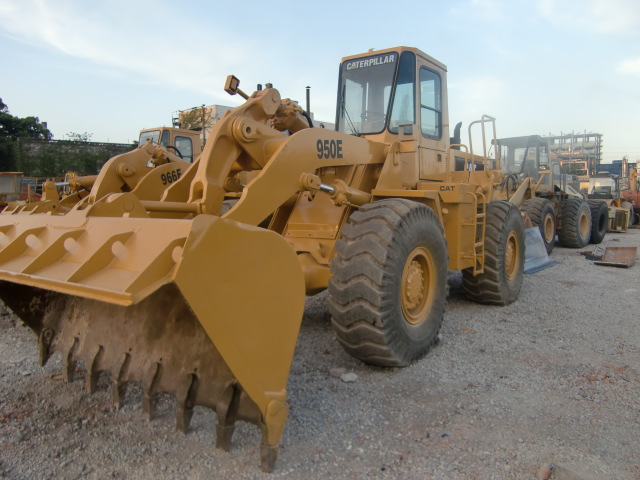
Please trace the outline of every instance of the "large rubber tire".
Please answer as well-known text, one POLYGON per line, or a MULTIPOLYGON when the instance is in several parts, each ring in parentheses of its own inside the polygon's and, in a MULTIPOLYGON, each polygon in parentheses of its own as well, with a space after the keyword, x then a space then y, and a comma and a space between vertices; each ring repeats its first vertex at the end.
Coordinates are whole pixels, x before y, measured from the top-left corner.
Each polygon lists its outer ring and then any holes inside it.
POLYGON ((386 199, 368 204, 355 211, 342 229, 342 237, 336 244, 336 255, 331 263, 332 277, 329 281, 329 305, 336 336, 347 353, 367 363, 380 366, 404 366, 425 355, 436 341, 443 318, 448 288, 447 282, 448 264, 447 248, 442 226, 436 214, 423 204, 405 199, 386 199))
POLYGON ((570 248, 583 248, 589 243, 591 231, 591 213, 589 206, 585 200, 578 198, 566 198, 561 209, 562 223, 562 227, 558 232, 558 237, 562 246, 570 248))
POLYGON ((548 254, 552 252, 555 243, 556 235, 556 214, 550 201, 544 198, 534 197, 523 202, 520 209, 527 214, 534 226, 538 226, 548 254))
POLYGON ((588 200, 588 204, 591 212, 591 233, 589 242, 592 244, 600 244, 604 239, 608 229, 609 221, 608 205, 604 201, 598 200, 588 200))
POLYGON ((463 288, 468 298, 478 303, 498 305, 507 305, 516 300, 519 294, 523 280, 525 253, 524 224, 518 207, 506 201, 495 201, 488 204, 484 245, 484 273, 473 275, 473 268, 463 269, 463 288))

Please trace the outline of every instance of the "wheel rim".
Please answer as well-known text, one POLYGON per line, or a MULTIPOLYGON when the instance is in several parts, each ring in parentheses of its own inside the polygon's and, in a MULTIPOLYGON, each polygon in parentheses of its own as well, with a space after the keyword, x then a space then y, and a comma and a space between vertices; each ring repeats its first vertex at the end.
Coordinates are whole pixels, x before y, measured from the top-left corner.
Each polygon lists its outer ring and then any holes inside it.
POLYGON ((516 233, 517 232, 511 231, 508 236, 506 244, 505 253, 505 270, 507 278, 510 280, 514 279, 517 275, 518 267, 519 249, 520 247, 516 233))
POLYGON ((590 228, 589 221, 589 217, 584 213, 582 213, 579 218, 579 231, 581 236, 584 236, 589 232, 590 228))
POLYGON ((412 325, 416 325, 422 322, 430 308, 434 295, 432 286, 435 281, 435 267, 429 251, 423 247, 416 247, 407 258, 403 269, 401 286, 402 308, 405 320, 412 325))
POLYGON ((551 243, 554 239, 555 233, 554 223, 554 219, 551 214, 547 214, 543 221, 543 233, 544 239, 547 244, 551 243))

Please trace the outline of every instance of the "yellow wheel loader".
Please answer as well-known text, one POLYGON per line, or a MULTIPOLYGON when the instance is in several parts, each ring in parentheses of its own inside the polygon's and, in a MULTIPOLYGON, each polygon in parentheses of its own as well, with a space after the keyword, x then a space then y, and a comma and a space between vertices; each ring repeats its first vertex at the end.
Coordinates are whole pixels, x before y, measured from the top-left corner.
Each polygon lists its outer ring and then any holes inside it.
POLYGON ((606 232, 607 213, 605 205, 601 202, 587 202, 582 194, 578 191, 579 185, 577 177, 563 173, 560 163, 548 155, 548 140, 536 135, 498 139, 497 145, 503 168, 506 175, 504 194, 509 201, 520 206, 522 212, 527 214, 533 225, 539 227, 547 253, 551 253, 557 236, 561 247, 581 248, 590 243, 601 243, 606 232))
POLYGON ((344 58, 340 67, 336 132, 314 127, 302 110, 272 87, 246 95, 231 75, 224 89, 247 100, 216 123, 201 155, 191 165, 160 146, 149 144, 109 160, 84 193, 60 199, 50 189, 42 202, 4 211, 0 216, 0 294, 4 302, 37 334, 42 365, 55 352, 61 354, 67 378, 71 381, 78 361, 85 367, 87 389, 92 390, 103 371, 112 376, 114 403, 119 405, 128 382, 138 381, 144 386, 143 406, 152 417, 156 395, 167 392, 177 396, 177 426, 186 432, 195 405, 207 406, 217 412, 217 446, 228 450, 236 419, 252 422, 262 430, 261 465, 266 472, 273 469, 288 412, 286 384, 307 296, 329 288, 331 318, 339 341, 350 354, 374 365, 403 366, 423 356, 436 341, 447 299, 447 269, 462 270, 465 293, 474 301, 504 306, 517 298, 522 280, 524 256, 523 222, 516 205, 497 198, 507 176, 500 169, 499 160, 477 155, 449 136, 446 66, 415 48, 399 47, 344 58))

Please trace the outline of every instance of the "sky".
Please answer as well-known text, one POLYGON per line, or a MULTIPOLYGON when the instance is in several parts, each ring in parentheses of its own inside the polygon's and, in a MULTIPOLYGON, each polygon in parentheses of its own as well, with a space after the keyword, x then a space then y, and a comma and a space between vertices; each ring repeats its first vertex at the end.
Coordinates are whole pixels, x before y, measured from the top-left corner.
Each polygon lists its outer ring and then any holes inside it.
POLYGON ((171 125, 171 117, 178 111, 205 104, 237 106, 242 100, 223 91, 226 75, 235 74, 241 81, 240 88, 250 94, 258 84, 272 83, 283 95, 305 104, 305 87, 311 87, 311 107, 315 119, 334 123, 339 63, 344 56, 402 45, 417 47, 448 66, 449 114, 452 126, 460 120, 466 125, 486 114, 496 117, 498 138, 536 134, 602 133, 604 162, 628 156, 629 161, 640 161, 640 0, 426 0, 398 3, 386 1, 292 1, 246 2, 139 0, 0 0, 0 97, 15 117, 35 116, 46 123, 56 139, 67 139, 69 133, 89 134, 92 141, 129 143, 137 139, 139 129, 171 125))

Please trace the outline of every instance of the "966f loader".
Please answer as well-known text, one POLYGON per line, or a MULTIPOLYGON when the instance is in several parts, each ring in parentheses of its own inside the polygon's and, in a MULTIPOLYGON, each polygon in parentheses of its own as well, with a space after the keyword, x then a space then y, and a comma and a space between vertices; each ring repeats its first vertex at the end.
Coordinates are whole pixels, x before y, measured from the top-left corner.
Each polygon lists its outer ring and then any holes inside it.
POLYGON ((336 131, 312 127, 300 108, 271 88, 245 95, 235 77, 229 76, 225 89, 247 100, 216 124, 201 155, 191 165, 160 146, 148 144, 107 161, 97 177, 84 183, 82 192, 61 199, 49 188, 41 202, 3 211, 0 217, 0 294, 4 302, 37 334, 41 364, 56 352, 61 353, 67 378, 71 381, 77 362, 84 364, 87 390, 92 391, 101 372, 111 374, 115 404, 120 405, 128 381, 144 385, 143 408, 152 417, 155 397, 165 391, 177 396, 177 426, 186 432, 195 405, 207 406, 217 412, 217 446, 229 449, 235 420, 251 421, 262 430, 261 465, 266 472, 273 468, 288 413, 286 384, 304 309, 305 296, 329 288, 331 317, 337 338, 348 353, 372 365, 404 366, 424 355, 436 341, 447 299, 447 269, 462 270, 464 290, 471 300, 504 306, 517 298, 522 281, 524 254, 523 221, 516 206, 500 198, 506 179, 498 160, 476 155, 449 137, 446 66, 415 48, 398 47, 344 58, 340 67, 336 131))

